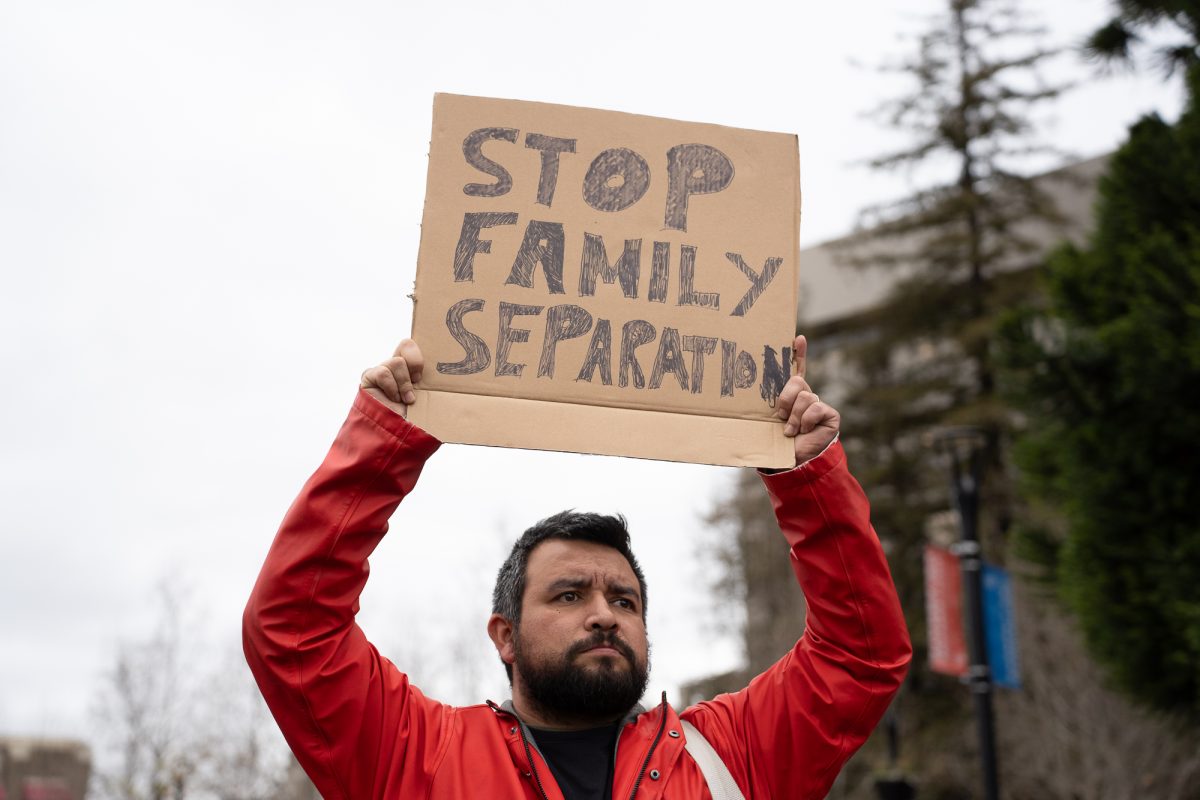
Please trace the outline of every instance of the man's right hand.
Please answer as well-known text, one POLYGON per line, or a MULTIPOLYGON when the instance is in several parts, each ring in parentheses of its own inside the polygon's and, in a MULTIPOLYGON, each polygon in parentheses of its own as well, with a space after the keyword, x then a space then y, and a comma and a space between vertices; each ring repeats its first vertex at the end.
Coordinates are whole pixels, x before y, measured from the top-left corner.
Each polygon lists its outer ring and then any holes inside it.
POLYGON ((404 339, 396 348, 392 357, 379 364, 364 371, 359 386, 396 413, 406 416, 407 406, 416 402, 414 387, 421 380, 424 364, 424 358, 416 342, 410 339, 404 339))

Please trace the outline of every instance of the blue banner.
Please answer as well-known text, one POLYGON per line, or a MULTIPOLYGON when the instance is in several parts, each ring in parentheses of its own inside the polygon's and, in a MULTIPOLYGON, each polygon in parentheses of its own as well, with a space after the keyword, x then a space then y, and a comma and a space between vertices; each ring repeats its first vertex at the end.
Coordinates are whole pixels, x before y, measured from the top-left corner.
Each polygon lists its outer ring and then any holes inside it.
POLYGON ((1010 577, 1005 569, 984 563, 982 572, 983 611, 987 653, 993 682, 997 685, 1018 690, 1021 685, 1010 577))

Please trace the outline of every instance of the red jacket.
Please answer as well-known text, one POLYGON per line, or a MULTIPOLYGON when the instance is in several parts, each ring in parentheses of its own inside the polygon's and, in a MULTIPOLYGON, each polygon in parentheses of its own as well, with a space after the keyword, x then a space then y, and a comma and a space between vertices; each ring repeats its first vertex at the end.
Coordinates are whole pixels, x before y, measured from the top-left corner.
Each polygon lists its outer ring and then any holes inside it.
MULTIPOLYGON (((399 502, 412 490, 426 459, 440 446, 438 441, 361 391, 326 459, 290 509, 272 546, 244 614, 244 648, 257 683, 292 749, 324 797, 363 800, 371 798, 562 798, 551 773, 515 717, 491 704, 454 708, 427 698, 369 642, 354 618, 368 574, 367 559, 380 541, 399 502)), ((809 607, 805 634, 790 652, 741 691, 690 707, 681 714, 712 743, 747 798, 823 798, 843 764, 872 731, 905 675, 911 648, 885 559, 869 522, 866 498, 846 468, 841 447, 836 443, 820 456, 795 470, 764 477, 809 607)), ((702 774, 685 749, 678 715, 665 701, 627 724, 618 740, 613 797, 643 800, 710 798, 702 774)))

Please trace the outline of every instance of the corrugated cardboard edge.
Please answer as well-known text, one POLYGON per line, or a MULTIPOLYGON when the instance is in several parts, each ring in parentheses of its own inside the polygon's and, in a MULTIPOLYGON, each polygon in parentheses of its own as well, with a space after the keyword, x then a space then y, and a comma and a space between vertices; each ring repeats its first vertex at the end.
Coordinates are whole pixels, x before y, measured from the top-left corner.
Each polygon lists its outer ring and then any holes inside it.
POLYGON ((782 421, 763 421, 596 406, 417 389, 417 402, 409 407, 408 420, 444 442, 609 455, 723 466, 775 468, 787 468, 795 465, 794 442, 782 434, 782 421), (597 430, 608 432, 608 436, 596 437, 597 430))

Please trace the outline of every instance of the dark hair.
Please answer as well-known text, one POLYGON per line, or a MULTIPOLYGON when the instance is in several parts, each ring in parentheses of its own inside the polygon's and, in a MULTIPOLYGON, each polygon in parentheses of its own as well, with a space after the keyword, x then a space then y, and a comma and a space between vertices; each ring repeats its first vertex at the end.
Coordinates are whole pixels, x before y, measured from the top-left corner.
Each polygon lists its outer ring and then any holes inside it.
POLYGON ((542 520, 526 530, 513 546, 509 555, 498 572, 493 595, 492 611, 517 625, 520 621, 529 554, 541 543, 549 539, 582 540, 611 547, 623 555, 637 578, 641 595, 641 611, 644 622, 647 608, 647 588, 643 572, 630 547, 630 539, 626 519, 621 515, 614 516, 591 513, 580 513, 568 510, 542 520))

